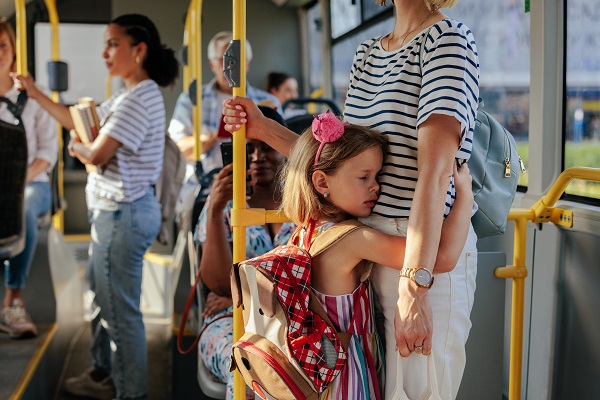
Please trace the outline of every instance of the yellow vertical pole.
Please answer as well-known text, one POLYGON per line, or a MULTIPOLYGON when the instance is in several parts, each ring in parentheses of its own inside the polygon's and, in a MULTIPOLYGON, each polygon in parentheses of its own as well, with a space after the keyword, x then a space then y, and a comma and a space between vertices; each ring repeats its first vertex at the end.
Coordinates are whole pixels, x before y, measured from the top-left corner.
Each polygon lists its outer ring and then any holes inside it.
POLYGON ((28 75, 27 60, 27 51, 26 28, 26 17, 25 0, 15 0, 16 32, 16 51, 17 55, 16 70, 17 73, 24 76, 28 75))
MULTIPOLYGON (((234 133, 233 138, 233 210, 246 209, 246 179, 245 160, 246 154, 245 150, 246 128, 243 124, 241 129, 234 133)), ((233 87, 233 96, 246 96, 246 0, 233 0, 233 40, 239 40, 240 46, 240 59, 238 60, 240 69, 240 83, 239 87, 233 87)), ((245 226, 233 226, 233 261, 238 262, 246 259, 246 231, 245 226)), ((236 370, 234 373, 234 400, 245 400, 245 383, 240 373, 236 370)), ((243 318, 240 308, 234 308, 234 343, 243 335, 244 329, 243 318)))
POLYGON ((183 65, 183 78, 182 82, 183 86, 183 91, 186 92, 188 91, 190 82, 190 47, 190 40, 191 32, 190 34, 191 24, 191 6, 193 5, 193 1, 191 1, 187 11, 184 29, 183 41, 183 45, 187 47, 187 65, 183 65))
MULTIPOLYGON (((52 61, 59 61, 59 34, 58 27, 59 21, 56 6, 56 0, 45 0, 51 26, 51 57, 52 61)), ((64 182, 63 171, 64 167, 63 146, 62 125, 57 122, 58 142, 58 165, 57 169, 58 191, 59 199, 64 199, 64 182)), ((53 224, 55 228, 62 233, 64 233, 64 212, 61 207, 53 217, 53 224)), ((55 90, 52 94, 52 100, 57 103, 59 102, 59 93, 55 90)))
MULTIPOLYGON (((510 356, 509 385, 509 400, 519 400, 521 396, 522 353, 523 335, 524 301, 525 277, 521 276, 513 277, 512 284, 511 339, 510 356)), ((515 222, 514 244, 513 267, 521 267, 525 268, 527 225, 528 219, 525 217, 518 217, 515 222)))
POLYGON ((199 161, 202 150, 200 136, 202 124, 202 88, 201 81, 202 77, 201 72, 202 57, 201 44, 201 16, 202 0, 192 0, 189 10, 190 18, 190 44, 188 56, 188 61, 190 65, 190 79, 196 80, 196 104, 193 108, 193 118, 194 150, 193 152, 194 160, 199 161))

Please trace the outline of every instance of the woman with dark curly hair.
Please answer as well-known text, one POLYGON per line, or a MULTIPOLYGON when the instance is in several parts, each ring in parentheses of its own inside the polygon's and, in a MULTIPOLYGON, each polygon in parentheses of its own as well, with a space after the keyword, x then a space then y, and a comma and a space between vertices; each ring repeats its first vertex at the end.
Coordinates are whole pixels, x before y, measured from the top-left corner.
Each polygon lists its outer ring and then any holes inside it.
MULTIPOLYGON (((99 172, 89 173, 86 189, 89 219, 92 226, 91 254, 88 275, 90 287, 94 295, 92 315, 92 368, 66 380, 65 389, 72 394, 100 399, 145 399, 147 390, 147 356, 145 331, 140 305, 143 257, 157 235, 161 222, 161 212, 154 188, 162 168, 165 139, 166 119, 164 102, 159 87, 173 84, 178 74, 178 64, 173 51, 162 45, 157 28, 147 17, 137 14, 128 14, 116 18, 109 23, 104 36, 105 48, 103 55, 109 74, 123 79, 124 88, 100 105, 97 111, 102 125, 98 136, 92 143, 83 144, 73 130, 68 152, 84 163, 96 165, 99 172)), ((35 99, 66 128, 73 129, 73 122, 67 108, 53 102, 39 91, 30 77, 18 77, 31 98, 35 99)))

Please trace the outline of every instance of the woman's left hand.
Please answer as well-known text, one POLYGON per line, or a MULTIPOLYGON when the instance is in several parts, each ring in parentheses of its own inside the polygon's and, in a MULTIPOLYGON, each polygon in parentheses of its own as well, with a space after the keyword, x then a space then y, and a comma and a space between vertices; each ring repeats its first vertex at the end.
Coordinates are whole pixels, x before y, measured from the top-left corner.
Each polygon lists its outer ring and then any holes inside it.
POLYGON ((432 348, 433 320, 431 307, 428 295, 428 289, 420 288, 416 287, 416 284, 409 279, 401 277, 399 285, 399 296, 394 324, 397 349, 403 357, 407 357, 413 352, 421 353, 424 355, 430 355, 432 348))
POLYGON ((78 135, 74 129, 70 130, 70 140, 68 146, 67 146, 69 154, 72 157, 77 157, 77 155, 75 151, 74 150, 74 144, 77 143, 82 143, 78 135))
POLYGON ((202 315, 205 319, 219 312, 228 308, 233 304, 232 298, 228 296, 219 296, 211 291, 207 296, 207 298, 204 305, 204 309, 202 315))

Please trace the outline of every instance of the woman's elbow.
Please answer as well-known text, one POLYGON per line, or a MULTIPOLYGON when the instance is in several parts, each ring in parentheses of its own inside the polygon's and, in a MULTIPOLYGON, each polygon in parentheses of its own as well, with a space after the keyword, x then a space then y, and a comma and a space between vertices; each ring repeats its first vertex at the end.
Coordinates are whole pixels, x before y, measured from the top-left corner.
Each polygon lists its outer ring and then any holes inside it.
POLYGON ((446 254, 438 254, 434 267, 434 273, 445 273, 453 271, 458 261, 456 257, 452 257, 446 254))

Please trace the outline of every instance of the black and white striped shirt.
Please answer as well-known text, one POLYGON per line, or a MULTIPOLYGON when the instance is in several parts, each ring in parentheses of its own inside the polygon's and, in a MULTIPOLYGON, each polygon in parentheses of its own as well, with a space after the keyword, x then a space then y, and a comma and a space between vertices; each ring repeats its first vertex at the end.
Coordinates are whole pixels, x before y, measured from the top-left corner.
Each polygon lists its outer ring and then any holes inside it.
MULTIPOLYGON (((374 214, 392 218, 408 218, 417 180, 417 126, 424 122, 431 114, 443 114, 455 117, 461 123, 462 137, 456 158, 465 160, 470 157, 474 125, 478 102, 479 62, 474 38, 469 28, 463 24, 451 19, 445 19, 426 29, 400 49, 389 52, 382 49, 380 38, 371 39, 362 43, 355 54, 345 106, 344 119, 350 123, 370 127, 388 136, 390 151, 380 175, 381 195, 373 210, 374 214), (422 41, 425 40, 421 77, 419 54, 422 41), (365 59, 365 54, 372 43, 374 45, 365 59)), ((449 212, 456 196, 452 178, 446 197, 445 217, 449 212)))
POLYGON ((166 114, 163 98, 158 86, 153 80, 144 80, 128 90, 124 90, 116 94, 101 104, 98 108, 98 115, 101 121, 105 120, 99 134, 107 134, 122 144, 110 160, 106 169, 101 173, 90 173, 85 192, 95 197, 117 202, 130 203, 142 197, 156 182, 162 169, 164 150, 166 122, 166 114))

